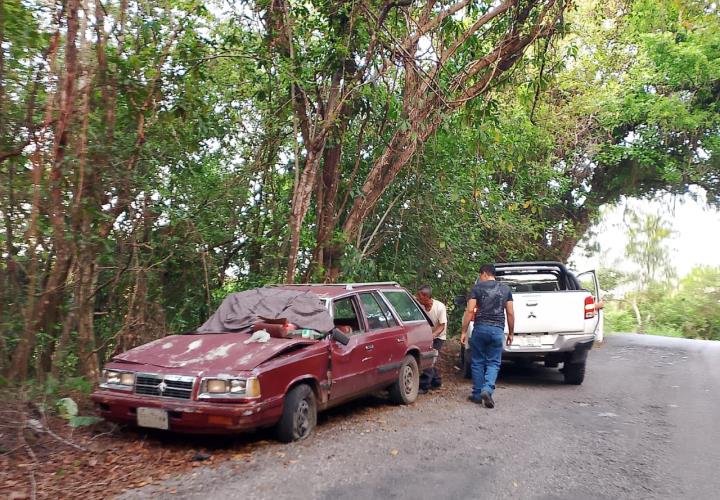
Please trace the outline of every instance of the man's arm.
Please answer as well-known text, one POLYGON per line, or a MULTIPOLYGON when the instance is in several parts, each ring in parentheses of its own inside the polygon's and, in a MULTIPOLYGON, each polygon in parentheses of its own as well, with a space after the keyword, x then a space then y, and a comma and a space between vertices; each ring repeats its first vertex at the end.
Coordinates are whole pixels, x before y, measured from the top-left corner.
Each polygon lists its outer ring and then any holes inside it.
POLYGON ((476 310, 477 299, 471 298, 467 303, 466 310, 463 319, 462 323, 461 338, 461 343, 464 344, 467 340, 467 329, 469 322, 473 319, 475 308, 476 310))
POLYGON ((515 322, 513 301, 507 301, 505 307, 507 319, 508 329, 508 335, 506 341, 506 345, 511 345, 513 340, 514 330, 514 322, 515 322))

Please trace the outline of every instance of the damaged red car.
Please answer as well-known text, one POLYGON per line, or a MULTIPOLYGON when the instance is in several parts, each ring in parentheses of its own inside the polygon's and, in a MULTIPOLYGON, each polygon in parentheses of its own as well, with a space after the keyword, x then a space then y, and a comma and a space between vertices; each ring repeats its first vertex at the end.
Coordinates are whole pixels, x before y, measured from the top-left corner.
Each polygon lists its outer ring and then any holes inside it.
POLYGON ((109 421, 172 431, 194 433, 217 433, 244 432, 259 428, 275 427, 279 439, 286 442, 303 439, 311 434, 316 424, 318 412, 374 391, 388 389, 391 401, 407 405, 417 399, 420 371, 433 365, 436 358, 429 319, 410 294, 395 282, 333 285, 287 285, 250 290, 229 295, 211 318, 193 333, 169 336, 141 346, 114 357, 104 368, 102 384, 91 396, 101 416, 109 421))

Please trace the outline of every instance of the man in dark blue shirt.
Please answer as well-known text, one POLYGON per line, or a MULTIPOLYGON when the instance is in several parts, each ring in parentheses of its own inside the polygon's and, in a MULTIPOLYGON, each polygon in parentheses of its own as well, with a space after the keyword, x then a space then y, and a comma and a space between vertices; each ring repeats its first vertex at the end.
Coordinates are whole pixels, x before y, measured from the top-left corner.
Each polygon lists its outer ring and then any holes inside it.
POLYGON ((461 342, 465 345, 468 325, 474 317, 474 325, 470 342, 470 348, 472 359, 471 365, 473 384, 472 394, 469 398, 472 402, 481 403, 488 408, 494 408, 493 394, 497 376, 499 372, 504 342, 508 345, 512 343, 514 328, 514 314, 512 292, 506 284, 496 281, 495 265, 487 264, 480 267, 480 279, 473 289, 463 320, 461 342), (508 337, 504 339, 504 328, 507 315, 508 337))

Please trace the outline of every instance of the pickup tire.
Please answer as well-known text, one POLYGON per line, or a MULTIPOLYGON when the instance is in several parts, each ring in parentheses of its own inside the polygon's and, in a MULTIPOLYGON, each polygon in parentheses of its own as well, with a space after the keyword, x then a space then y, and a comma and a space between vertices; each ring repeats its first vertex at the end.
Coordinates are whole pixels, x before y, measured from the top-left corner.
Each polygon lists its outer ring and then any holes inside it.
POLYGON ((396 404, 401 404, 405 405, 413 403, 417 399, 419 388, 419 370, 417 362, 413 356, 407 355, 403 360, 400 366, 397 379, 389 389, 389 393, 391 401, 396 404))
POLYGON ((578 385, 582 384, 584 379, 586 366, 586 361, 577 363, 565 362, 563 367, 564 383, 572 385, 578 385))
POLYGON ((302 440, 310 436, 315 428, 317 421, 317 407, 315 395, 312 389, 306 384, 300 384, 291 389, 285 396, 283 411, 281 418, 277 426, 277 436, 280 441, 287 443, 302 440))

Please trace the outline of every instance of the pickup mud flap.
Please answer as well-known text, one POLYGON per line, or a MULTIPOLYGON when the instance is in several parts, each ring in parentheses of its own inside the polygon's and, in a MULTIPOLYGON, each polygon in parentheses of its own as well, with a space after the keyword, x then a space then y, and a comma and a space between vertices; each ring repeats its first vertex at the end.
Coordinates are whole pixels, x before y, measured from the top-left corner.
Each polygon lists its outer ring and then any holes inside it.
POLYGON ((574 351, 568 355, 567 361, 574 363, 578 363, 585 362, 587 358, 588 353, 593 345, 593 340, 576 344, 574 351))

